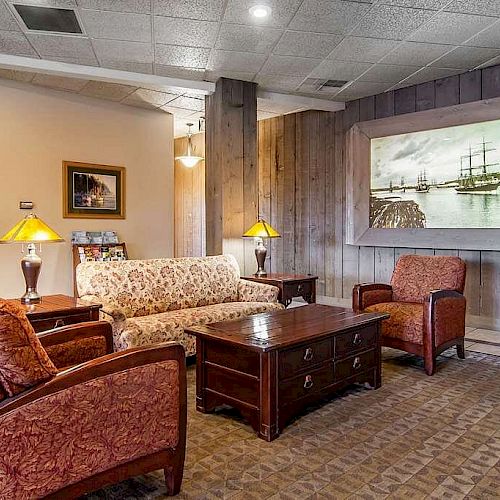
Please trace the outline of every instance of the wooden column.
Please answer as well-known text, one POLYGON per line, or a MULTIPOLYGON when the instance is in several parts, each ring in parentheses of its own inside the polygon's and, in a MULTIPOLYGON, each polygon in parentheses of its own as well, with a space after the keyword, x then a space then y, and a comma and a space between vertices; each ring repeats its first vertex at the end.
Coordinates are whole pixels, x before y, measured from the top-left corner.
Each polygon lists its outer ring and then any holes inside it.
POLYGON ((258 182, 257 157, 257 118, 256 83, 220 78, 216 84, 215 93, 206 97, 206 174, 205 190, 206 218, 206 255, 232 253, 238 261, 242 274, 255 272, 254 242, 242 239, 242 234, 257 220, 258 182))

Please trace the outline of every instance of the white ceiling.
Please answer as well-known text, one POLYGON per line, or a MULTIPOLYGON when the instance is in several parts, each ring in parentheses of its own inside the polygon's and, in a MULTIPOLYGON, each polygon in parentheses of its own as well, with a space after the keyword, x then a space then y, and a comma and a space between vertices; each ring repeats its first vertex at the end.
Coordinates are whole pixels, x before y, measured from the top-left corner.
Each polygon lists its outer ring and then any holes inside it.
MULTIPOLYGON (((260 88, 285 93, 344 101, 500 62, 500 0, 15 0, 0 0, 0 53, 193 80, 215 81, 222 76, 258 82, 260 88), (13 13, 12 3, 74 8, 84 31, 84 35, 64 35, 30 32, 13 13), (259 22, 249 16, 248 8, 258 3, 268 4, 272 9, 271 18, 259 22), (317 90, 326 79, 349 80, 343 89, 317 90)), ((194 119, 202 109, 202 105, 178 95, 170 102, 163 103, 164 98, 152 93, 146 100, 156 107, 175 107, 190 111, 194 119)), ((132 93, 123 96, 123 101, 138 100, 136 87, 132 93)), ((79 93, 99 91, 88 84, 79 93)))

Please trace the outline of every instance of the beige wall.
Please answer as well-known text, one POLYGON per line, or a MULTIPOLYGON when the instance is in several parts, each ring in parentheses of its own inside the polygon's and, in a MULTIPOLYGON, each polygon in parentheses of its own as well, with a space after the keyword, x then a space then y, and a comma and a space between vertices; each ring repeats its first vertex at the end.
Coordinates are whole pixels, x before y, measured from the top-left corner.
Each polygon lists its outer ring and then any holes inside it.
MULTIPOLYGON (((0 234, 4 233, 28 212, 19 210, 19 201, 34 201, 36 214, 66 239, 64 244, 46 244, 42 249, 43 266, 39 282, 39 290, 42 294, 57 293, 72 294, 72 264, 70 239, 72 230, 116 230, 121 240, 125 241, 131 258, 152 258, 173 255, 173 120, 170 114, 144 110, 61 92, 41 89, 24 84, 0 80, 0 234), (126 220, 115 220, 62 219, 62 160, 126 166, 126 220)), ((17 245, 0 245, 0 297, 18 297, 24 292, 24 282, 20 267, 21 247, 17 245)))

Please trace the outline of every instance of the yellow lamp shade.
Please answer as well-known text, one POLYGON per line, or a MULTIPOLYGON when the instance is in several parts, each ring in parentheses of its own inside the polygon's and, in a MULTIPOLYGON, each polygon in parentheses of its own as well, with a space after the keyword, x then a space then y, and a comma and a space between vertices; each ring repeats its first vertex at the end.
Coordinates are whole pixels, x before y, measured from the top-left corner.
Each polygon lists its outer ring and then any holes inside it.
POLYGON ((244 237, 271 238, 280 237, 280 234, 268 223, 264 219, 259 219, 257 223, 256 223, 248 230, 243 234, 243 238, 244 237))
POLYGON ((0 243, 22 243, 27 244, 31 243, 52 242, 64 242, 63 238, 49 227, 40 219, 35 214, 30 214, 18 223, 0 239, 0 243))

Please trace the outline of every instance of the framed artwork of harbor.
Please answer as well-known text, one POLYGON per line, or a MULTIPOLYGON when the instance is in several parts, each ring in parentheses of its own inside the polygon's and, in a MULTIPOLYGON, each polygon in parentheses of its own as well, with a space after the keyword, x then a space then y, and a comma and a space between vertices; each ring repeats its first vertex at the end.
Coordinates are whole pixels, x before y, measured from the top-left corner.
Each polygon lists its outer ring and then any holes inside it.
POLYGON ((346 243, 355 245, 424 248, 500 250, 500 97, 476 102, 356 123, 347 133, 346 196, 347 224, 346 243))
POLYGON ((125 219, 125 168, 116 166, 64 161, 63 166, 63 218, 70 218, 125 219))

